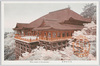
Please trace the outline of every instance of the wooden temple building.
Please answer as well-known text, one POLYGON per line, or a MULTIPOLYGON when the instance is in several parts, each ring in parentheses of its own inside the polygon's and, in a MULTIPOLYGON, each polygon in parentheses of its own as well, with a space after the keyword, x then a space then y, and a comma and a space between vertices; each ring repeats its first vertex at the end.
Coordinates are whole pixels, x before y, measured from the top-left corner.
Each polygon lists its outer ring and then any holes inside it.
POLYGON ((91 21, 91 19, 89 18, 84 18, 80 15, 73 11, 69 8, 67 8, 60 10, 51 12, 45 15, 30 23, 17 23, 15 28, 12 29, 16 32, 15 37, 16 48, 15 50, 16 54, 16 58, 17 60, 20 55, 21 57, 23 52, 24 53, 26 51, 31 52, 32 49, 36 48, 36 46, 42 46, 47 50, 54 50, 58 49, 60 50, 65 47, 68 46, 68 38, 69 40, 72 36, 72 33, 75 31, 80 30, 84 27, 83 24, 84 23, 90 23, 91 21), (27 38, 28 36, 33 37, 35 37, 35 39, 29 38, 29 39, 27 38), (26 36, 26 38, 22 38, 24 37, 26 36))

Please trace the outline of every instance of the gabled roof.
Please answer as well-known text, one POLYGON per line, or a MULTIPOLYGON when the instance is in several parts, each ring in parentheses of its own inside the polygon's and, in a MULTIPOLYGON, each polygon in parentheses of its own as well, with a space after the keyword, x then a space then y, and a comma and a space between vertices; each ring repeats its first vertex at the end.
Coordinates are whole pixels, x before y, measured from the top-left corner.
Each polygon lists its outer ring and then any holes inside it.
POLYGON ((84 26, 77 25, 65 24, 61 25, 63 24, 61 24, 57 21, 53 22, 55 21, 48 21, 46 20, 42 23, 45 23, 45 25, 37 27, 38 28, 34 28, 34 30, 46 30, 50 29, 55 30, 79 30, 83 28, 84 26))
POLYGON ((57 19, 61 22, 66 21, 64 20, 69 20, 70 17, 71 19, 71 17, 77 20, 83 21, 86 22, 91 22, 91 19, 89 18, 85 18, 73 11, 69 8, 64 8, 66 9, 59 10, 52 12, 51 12, 46 16, 44 16, 45 18, 50 19, 57 19))
MULTIPOLYGON (((58 11, 51 12, 46 15, 45 15, 39 18, 40 18, 28 24, 24 24, 22 23, 22 24, 20 24, 19 23, 17 25, 19 29, 22 29, 24 26, 25 28, 37 28, 37 27, 40 27, 40 25, 42 24, 43 20, 47 20, 47 21, 50 21, 50 23, 48 22, 50 26, 50 25, 56 28, 58 27, 59 29, 62 29, 62 28, 65 29, 65 27, 62 26, 62 27, 59 28, 58 26, 61 26, 59 23, 61 23, 64 22, 65 20, 69 20, 71 18, 75 19, 75 20, 79 20, 80 22, 88 23, 91 22, 91 19, 88 18, 85 18, 80 15, 74 12, 75 12, 68 8, 65 8, 66 9, 58 10, 58 11), (56 23, 56 21, 58 22, 56 23), (52 23, 54 23, 52 24, 52 23), (51 22, 52 21, 52 22, 51 22), (55 23, 54 22, 55 22, 55 23)), ((68 27, 68 26, 67 26, 68 27)), ((15 28, 16 28, 16 27, 15 28)))
POLYGON ((30 27, 28 23, 17 23, 16 28, 15 26, 14 30, 19 30, 25 28, 32 28, 31 25, 30 27))
POLYGON ((72 9, 66 8, 64 9, 52 12, 48 13, 50 14, 45 15, 34 21, 30 23, 30 27, 31 26, 37 27, 40 26, 42 22, 44 19, 53 20, 58 20, 60 22, 64 22, 66 20, 70 20, 68 19, 73 18, 77 20, 78 20, 89 23, 90 21, 91 23, 91 19, 89 18, 85 18, 71 10, 72 9))
POLYGON ((17 23, 16 27, 29 27, 27 25, 29 24, 27 23, 17 23))

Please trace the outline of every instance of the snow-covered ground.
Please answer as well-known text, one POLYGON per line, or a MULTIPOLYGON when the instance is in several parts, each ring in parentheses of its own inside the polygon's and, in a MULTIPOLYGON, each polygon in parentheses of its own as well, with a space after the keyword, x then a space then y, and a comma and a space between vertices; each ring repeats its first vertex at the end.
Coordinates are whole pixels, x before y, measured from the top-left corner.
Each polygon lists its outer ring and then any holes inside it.
MULTIPOLYGON (((97 58, 92 54, 91 53, 86 57, 81 57, 83 58, 77 57, 77 56, 73 54, 73 48, 69 47, 63 48, 63 50, 58 50, 54 51, 50 50, 46 50, 42 47, 38 47, 35 49, 33 49, 31 53, 25 52, 27 53, 23 53, 23 57, 20 56, 19 60, 94 60, 97 58)), ((93 51, 89 50, 91 51, 89 52, 95 52, 93 51)))

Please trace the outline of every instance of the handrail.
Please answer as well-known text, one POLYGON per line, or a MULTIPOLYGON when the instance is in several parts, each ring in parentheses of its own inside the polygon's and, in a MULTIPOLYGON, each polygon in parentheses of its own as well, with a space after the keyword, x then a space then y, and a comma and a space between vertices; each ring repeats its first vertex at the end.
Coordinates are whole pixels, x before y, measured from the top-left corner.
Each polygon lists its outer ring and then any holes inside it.
POLYGON ((63 40, 71 38, 71 36, 67 37, 65 37, 59 38, 61 37, 55 38, 50 39, 52 38, 50 38, 46 39, 48 38, 44 37, 37 39, 39 38, 33 39, 29 38, 31 39, 22 38, 21 35, 15 34, 15 38, 18 39, 30 42, 38 41, 40 39, 41 40, 52 41, 63 40))
POLYGON ((15 38, 18 39, 25 41, 30 42, 38 41, 38 38, 34 39, 29 38, 31 39, 22 38, 20 35, 16 34, 15 33, 15 38))

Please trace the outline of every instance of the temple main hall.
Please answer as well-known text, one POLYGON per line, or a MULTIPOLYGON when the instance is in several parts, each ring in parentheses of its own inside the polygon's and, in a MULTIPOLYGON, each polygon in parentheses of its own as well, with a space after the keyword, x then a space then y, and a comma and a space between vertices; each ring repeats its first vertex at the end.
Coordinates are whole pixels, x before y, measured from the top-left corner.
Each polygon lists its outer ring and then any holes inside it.
POLYGON ((50 12, 47 14, 39 18, 32 22, 28 23, 17 23, 14 29, 13 27, 14 32, 15 30, 15 39, 16 47, 15 51, 16 55, 16 59, 20 58, 18 57, 23 55, 21 54, 25 52, 25 51, 30 52, 31 52, 31 50, 36 48, 37 46, 41 46, 47 50, 54 50, 52 51, 59 49, 57 50, 62 50, 62 48, 64 48, 69 45, 68 43, 68 39, 71 39, 72 37, 73 32, 79 30, 80 30, 84 27, 83 24, 84 23, 90 23, 91 21, 91 19, 89 18, 85 18, 75 12, 69 8, 65 8, 65 9, 58 10, 56 11, 50 12))

